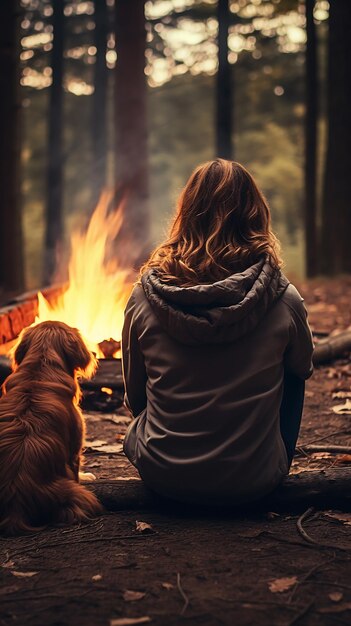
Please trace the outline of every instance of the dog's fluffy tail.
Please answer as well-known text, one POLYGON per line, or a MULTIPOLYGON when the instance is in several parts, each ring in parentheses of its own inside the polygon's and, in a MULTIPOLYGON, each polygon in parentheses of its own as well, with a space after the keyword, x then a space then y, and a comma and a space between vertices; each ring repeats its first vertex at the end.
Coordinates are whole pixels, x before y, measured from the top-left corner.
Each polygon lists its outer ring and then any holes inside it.
POLYGON ((92 493, 82 485, 70 479, 63 478, 56 481, 53 487, 63 505, 59 508, 56 521, 65 524, 69 524, 78 523, 82 521, 87 520, 103 512, 103 507, 94 494, 92 493))
POLYGON ((33 489, 31 498, 25 498, 26 502, 22 502, 22 498, 17 496, 17 500, 12 507, 7 507, 7 513, 0 521, 0 533, 7 535, 15 535, 42 530, 48 524, 73 524, 88 520, 102 513, 103 507, 92 492, 72 479, 63 477, 44 485, 38 485, 33 489))

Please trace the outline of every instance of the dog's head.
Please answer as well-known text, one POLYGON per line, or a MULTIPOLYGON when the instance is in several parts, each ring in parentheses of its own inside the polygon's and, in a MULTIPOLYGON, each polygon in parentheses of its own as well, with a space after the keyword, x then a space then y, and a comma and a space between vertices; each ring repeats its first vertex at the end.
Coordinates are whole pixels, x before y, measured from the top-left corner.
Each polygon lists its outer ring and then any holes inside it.
POLYGON ((48 364, 58 362, 62 362, 69 373, 73 374, 83 375, 87 378, 91 377, 95 372, 97 365, 96 358, 86 345, 78 330, 58 321, 47 321, 27 328, 22 331, 12 353, 12 361, 13 369, 16 369, 26 357, 39 360, 41 359, 48 364))

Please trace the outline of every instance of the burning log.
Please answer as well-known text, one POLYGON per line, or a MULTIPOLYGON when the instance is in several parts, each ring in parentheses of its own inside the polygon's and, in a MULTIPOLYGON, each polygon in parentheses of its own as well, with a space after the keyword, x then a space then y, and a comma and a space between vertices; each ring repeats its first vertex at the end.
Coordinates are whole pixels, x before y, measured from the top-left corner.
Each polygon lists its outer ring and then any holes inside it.
MULTIPOLYGON (((256 512, 264 510, 297 512, 302 511, 311 506, 322 509, 334 508, 351 511, 351 469, 329 469, 322 471, 306 471, 296 475, 288 476, 281 485, 273 492, 260 501, 236 507, 227 506, 237 512, 256 512)), ((113 511, 132 510, 158 510, 168 508, 184 508, 184 504, 179 504, 161 497, 149 490, 141 480, 115 481, 98 480, 94 483, 90 483, 86 485, 99 499, 107 510, 113 511)))
POLYGON ((121 342, 117 341, 112 338, 108 339, 110 340, 105 340, 99 343, 98 345, 102 353, 105 358, 113 358, 116 353, 120 351, 121 347, 121 342))

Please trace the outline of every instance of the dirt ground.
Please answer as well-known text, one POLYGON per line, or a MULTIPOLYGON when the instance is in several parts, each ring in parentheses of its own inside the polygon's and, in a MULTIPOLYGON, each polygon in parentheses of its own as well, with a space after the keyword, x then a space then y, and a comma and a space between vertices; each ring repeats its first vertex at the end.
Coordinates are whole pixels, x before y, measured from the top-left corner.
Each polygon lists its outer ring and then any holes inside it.
MULTIPOLYGON (((81 527, 51 528, 32 536, 10 539, 0 538, 0 626, 115 626, 150 622, 159 626, 182 624, 210 626, 218 624, 242 626, 288 626, 351 625, 351 514, 344 511, 320 511, 303 525, 317 543, 306 543, 297 531, 297 515, 278 515, 273 511, 255 516, 194 514, 185 508, 176 512, 127 511, 105 515, 81 527), (136 521, 148 522, 152 527, 153 533, 144 534, 136 531, 136 521), (341 549, 322 547, 317 542, 336 543, 341 549)), ((351 396, 351 362, 345 358, 316 370, 307 387, 304 417, 299 444, 313 443, 350 445, 351 411, 348 401, 351 396)), ((86 414, 88 439, 85 469, 100 478, 127 480, 138 475, 120 450, 128 418, 122 410, 116 415, 86 414), (115 452, 106 451, 105 445, 114 446, 115 452)), ((299 285, 309 307, 310 322, 317 337, 351 327, 351 279, 299 285)), ((292 471, 315 470, 333 466, 345 468, 351 461, 351 456, 321 452, 308 455, 302 452, 295 459, 292 471)))

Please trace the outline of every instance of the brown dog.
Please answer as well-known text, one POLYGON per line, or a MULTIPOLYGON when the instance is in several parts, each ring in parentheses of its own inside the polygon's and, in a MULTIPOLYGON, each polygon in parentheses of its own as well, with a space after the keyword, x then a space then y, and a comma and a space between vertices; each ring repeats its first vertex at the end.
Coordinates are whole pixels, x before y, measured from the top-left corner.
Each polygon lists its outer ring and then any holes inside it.
POLYGON ((79 374, 92 375, 96 368, 96 361, 93 355, 87 348, 78 331, 61 322, 49 321, 25 329, 21 334, 13 353, 13 372, 3 384, 3 395, 0 399, 0 531, 10 535, 35 530, 49 523, 72 523, 87 519, 102 512, 102 507, 94 495, 78 483, 84 436, 84 423, 79 408, 80 390, 77 378, 79 374))

